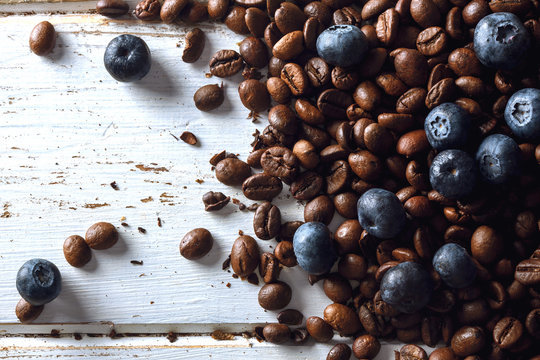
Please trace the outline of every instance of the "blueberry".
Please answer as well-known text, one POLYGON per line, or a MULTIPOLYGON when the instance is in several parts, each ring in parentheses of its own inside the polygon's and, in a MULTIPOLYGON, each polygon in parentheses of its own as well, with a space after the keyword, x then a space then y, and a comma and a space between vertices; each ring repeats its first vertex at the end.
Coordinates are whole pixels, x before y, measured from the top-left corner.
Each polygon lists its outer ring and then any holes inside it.
POLYGON ((106 49, 104 56, 104 63, 106 69, 112 77, 118 81, 125 82, 129 82, 142 79, 149 72, 151 65, 151 56, 150 51, 147 45, 141 38, 127 34, 123 34, 111 40, 106 49))
POLYGON ((435 156, 430 167, 430 181, 432 188, 444 196, 451 199, 458 199, 463 197, 471 192, 475 186, 477 173, 475 162, 473 158, 465 152, 460 150, 444 150, 435 156))
POLYGON ((387 271, 383 277, 380 286, 382 300, 388 303, 400 311, 406 313, 415 313, 429 303, 433 287, 431 279, 427 271, 419 264, 415 262, 402 262, 387 271))
POLYGON ((479 61, 484 65, 491 68, 510 70, 515 68, 520 62, 522 58, 529 49, 531 44, 530 35, 518 17, 512 13, 502 12, 498 12, 486 16, 480 20, 476 26, 474 34, 474 50, 479 61))
POLYGON ((475 280, 477 272, 477 268, 471 257, 464 248, 457 244, 453 243, 449 243, 442 246, 435 254, 432 261, 433 266, 444 282, 451 288, 461 288, 469 286, 475 280))
POLYGON ((328 272, 333 265, 337 257, 334 249, 329 230, 325 224, 318 222, 307 222, 299 227, 296 231, 293 238, 293 248, 299 265, 302 269, 311 274, 322 274, 328 272))
POLYGON ((368 44, 367 39, 363 32, 357 27, 353 25, 334 25, 323 31, 318 37, 316 44, 318 55, 328 63, 336 66, 347 67, 360 63, 368 50, 368 44))
POLYGON ((406 222, 406 213, 401 203, 395 194, 387 190, 375 188, 367 191, 360 197, 357 203, 358 215, 358 219, 362 227, 370 234, 379 238, 391 238, 397 235, 403 228, 406 222))
POLYGON ((466 143, 469 129, 470 121, 468 113, 461 107, 453 103, 443 103, 432 110, 425 119, 424 126, 427 138, 431 146, 438 150, 442 150, 460 148, 466 143))
POLYGON ((56 298, 59 294, 61 290, 61 275, 57 267, 50 261, 42 259, 31 259, 23 264, 17 273, 16 282, 17 289, 21 296, 29 303, 36 306, 42 305, 48 303, 56 298))
POLYGON ((524 139, 531 140, 540 139, 540 90, 533 88, 526 88, 516 92, 512 95, 507 103, 505 110, 505 121, 515 135, 524 139))
POLYGON ((517 175, 520 169, 519 166, 520 150, 516 142, 511 138, 505 135, 499 134, 494 134, 485 138, 478 148, 476 155, 476 159, 480 173, 485 180, 494 184, 501 184, 505 183, 513 176, 517 175))

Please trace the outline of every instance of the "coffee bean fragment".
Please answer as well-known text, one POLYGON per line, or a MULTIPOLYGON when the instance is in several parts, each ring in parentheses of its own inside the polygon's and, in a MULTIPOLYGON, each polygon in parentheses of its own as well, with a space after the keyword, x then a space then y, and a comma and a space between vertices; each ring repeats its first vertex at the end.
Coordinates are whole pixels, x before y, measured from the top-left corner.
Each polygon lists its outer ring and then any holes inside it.
POLYGON ((190 145, 196 145, 198 140, 194 134, 188 131, 184 131, 180 136, 180 139, 186 143, 190 145))
POLYGON ((205 43, 206 38, 204 32, 198 28, 194 28, 187 33, 185 39, 185 45, 184 50, 182 56, 182 60, 187 63, 193 63, 197 61, 200 57, 204 49, 205 43))
POLYGON ((205 211, 217 211, 221 209, 227 205, 230 201, 230 197, 226 196, 220 192, 209 191, 203 195, 202 200, 205 206, 205 211))

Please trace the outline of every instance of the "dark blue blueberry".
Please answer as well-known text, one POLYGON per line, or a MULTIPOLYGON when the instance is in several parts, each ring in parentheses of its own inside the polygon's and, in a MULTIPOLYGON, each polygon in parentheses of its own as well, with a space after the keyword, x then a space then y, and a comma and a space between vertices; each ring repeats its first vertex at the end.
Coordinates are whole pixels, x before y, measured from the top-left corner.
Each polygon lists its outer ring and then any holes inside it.
POLYGON ((474 159, 470 155, 463 151, 459 150, 444 150, 434 157, 430 170, 430 181, 432 188, 444 196, 451 199, 458 199, 470 194, 475 185, 476 181, 477 171, 474 159))
POLYGON ((430 300, 433 287, 431 279, 427 271, 419 264, 415 262, 403 262, 388 270, 381 281, 380 288, 382 300, 388 303, 400 311, 406 313, 413 313, 418 311, 428 304, 430 300))
POLYGON ((479 61, 484 65, 491 68, 511 70, 515 68, 529 49, 531 44, 530 35, 518 17, 512 13, 502 12, 498 12, 486 16, 480 20, 476 26, 474 34, 474 50, 479 61))
POLYGON ((391 238, 397 235, 403 228, 406 222, 406 213, 401 203, 395 194, 387 190, 376 188, 367 191, 360 197, 357 203, 358 219, 362 227, 370 234, 379 238, 391 238))
POLYGON ((475 280, 477 272, 477 268, 471 257, 464 248, 457 244, 453 243, 449 243, 442 246, 436 253, 433 258, 432 263, 434 268, 440 276, 443 281, 451 288, 461 288, 469 286, 475 280))
POLYGON ((106 49, 104 56, 104 63, 106 69, 112 77, 118 81, 125 82, 129 82, 142 79, 149 72, 151 65, 151 56, 149 48, 141 38, 127 34, 123 34, 111 40, 106 49))
POLYGON ((432 110, 425 119, 424 126, 427 138, 431 146, 438 150, 442 150, 460 148, 466 143, 469 131, 470 119, 468 113, 461 107, 453 103, 443 103, 432 110))
POLYGON ((31 259, 23 264, 17 273, 16 282, 16 287, 22 298, 31 304, 37 306, 48 303, 56 298, 59 294, 61 290, 61 275, 57 267, 49 261, 42 259, 31 259))
POLYGON ((505 109, 505 121, 515 135, 523 139, 532 140, 540 139, 540 90, 533 88, 525 88, 514 93, 509 100, 505 109))
POLYGON ((516 142, 511 138, 505 135, 499 134, 494 134, 485 138, 478 148, 476 155, 476 159, 480 173, 484 179, 493 184, 501 184, 505 183, 513 176, 519 174, 519 170, 520 150, 516 142))
POLYGON ((293 248, 299 265, 302 269, 311 274, 322 274, 328 272, 333 265, 337 257, 333 245, 329 230, 325 224, 318 222, 307 222, 299 227, 296 231, 293 238, 293 248))
POLYGON ((353 25, 334 25, 325 30, 318 36, 316 44, 318 55, 328 63, 336 66, 347 67, 360 63, 368 50, 368 44, 367 39, 363 32, 357 27, 353 25))

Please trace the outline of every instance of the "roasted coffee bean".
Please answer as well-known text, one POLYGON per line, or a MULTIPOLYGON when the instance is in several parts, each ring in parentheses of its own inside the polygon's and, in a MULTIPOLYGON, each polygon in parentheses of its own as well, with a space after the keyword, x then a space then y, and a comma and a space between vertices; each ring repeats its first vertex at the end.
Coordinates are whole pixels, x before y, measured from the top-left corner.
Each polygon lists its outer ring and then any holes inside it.
POLYGON ((180 13, 188 3, 188 0, 165 0, 162 5, 160 12, 160 16, 161 20, 165 23, 171 23, 177 18, 180 13))
POLYGON ((225 18, 224 21, 225 24, 229 29, 238 34, 248 34, 249 32, 245 19, 246 13, 246 9, 241 6, 234 6, 230 8, 229 12, 225 18))
POLYGON ((517 215, 514 227, 514 231, 516 235, 520 238, 525 239, 533 236, 539 231, 538 226, 536 222, 536 218, 533 212, 529 211, 524 211, 517 215))
MULTIPOLYGON (((394 42, 393 47, 397 49, 401 48, 416 49, 416 41, 421 31, 421 29, 416 26, 401 26, 399 31, 399 35, 394 42)), ((429 66, 429 61, 428 64, 429 66)))
POLYGON ((350 152, 338 144, 334 145, 330 145, 321 150, 320 154, 320 158, 321 162, 326 164, 331 163, 337 160, 346 159, 350 152))
POLYGON ((246 9, 245 19, 246 25, 253 36, 261 39, 264 35, 264 31, 266 27, 270 21, 268 17, 264 11, 258 8, 254 7, 250 7, 246 9))
POLYGON ((294 251, 292 242, 284 240, 277 244, 275 249, 274 254, 281 264, 287 267, 293 267, 297 265, 297 260, 294 251))
POLYGON ((300 311, 293 309, 282 310, 277 316, 277 319, 280 324, 293 325, 299 325, 301 324, 303 319, 303 315, 300 311))
POLYGON ((336 230, 334 235, 334 239, 338 252, 342 255, 348 253, 353 253, 359 251, 359 241, 362 231, 362 229, 358 221, 359 220, 345 220, 336 230))
POLYGON ((439 25, 441 22, 441 13, 434 1, 430 0, 412 0, 410 4, 410 13, 415 22, 419 24, 421 27, 426 28, 439 25))
POLYGON ((180 18, 183 22, 190 23, 196 23, 204 21, 208 19, 208 13, 206 5, 199 2, 193 1, 189 1, 180 14, 180 18))
POLYGON ((366 150, 362 150, 355 153, 351 153, 348 158, 348 162, 353 172, 363 180, 368 181, 374 181, 378 179, 381 175, 384 168, 382 161, 376 156, 370 152, 366 150))
POLYGON ((366 275, 367 269, 367 262, 362 256, 355 254, 350 253, 342 256, 338 264, 338 271, 341 275, 347 279, 352 280, 359 280, 363 279, 366 275))
POLYGON ((219 19, 224 17, 227 13, 227 12, 229 5, 229 1, 227 0, 208 0, 208 4, 207 6, 208 12, 210 19, 219 19))
POLYGON ((339 67, 335 67, 331 73, 331 79, 332 83, 337 89, 344 90, 349 90, 356 87, 358 83, 359 77, 356 71, 353 71, 339 67))
POLYGON ((347 93, 336 89, 327 89, 320 94, 317 100, 317 106, 319 109, 326 117, 334 119, 342 119, 346 117, 346 111, 349 106, 354 102, 353 98, 347 93))
POLYGON ((257 237, 262 240, 268 240, 273 238, 278 235, 281 224, 281 214, 279 208, 267 201, 265 201, 258 206, 255 212, 253 221, 253 225, 254 231, 257 237))
POLYGON ((349 6, 335 10, 332 17, 333 19, 333 24, 338 25, 353 25, 357 26, 361 24, 362 20, 361 13, 353 7, 349 6))
POLYGON ((66 260, 71 266, 76 267, 82 267, 90 261, 92 256, 90 248, 83 238, 77 235, 73 235, 68 237, 65 241, 63 245, 63 250, 64 256, 66 260))
POLYGON ((32 52, 37 55, 42 56, 49 54, 55 46, 56 38, 56 33, 54 27, 49 21, 44 21, 37 24, 33 29, 30 35, 29 41, 29 45, 32 52))
POLYGON ((491 227, 483 225, 477 228, 472 235, 470 242, 472 256, 482 264, 486 264, 491 263, 498 259, 502 255, 504 244, 502 237, 491 227))
POLYGON ((317 125, 325 123, 325 118, 318 108, 313 105, 307 100, 301 99, 297 99, 295 103, 295 109, 300 119, 307 123, 311 125, 317 125))
POLYGON ((307 319, 306 324, 306 328, 308 332, 315 341, 320 342, 327 342, 331 340, 334 334, 333 329, 326 321, 319 317, 315 316, 312 316, 307 319))
POLYGON ((145 21, 149 21, 158 19, 160 15, 161 5, 160 0, 141 0, 137 5, 133 13, 139 19, 145 21))
POLYGON ((332 164, 328 170, 329 174, 325 177, 326 183, 326 194, 333 195, 341 191, 348 183, 351 176, 351 170, 349 165, 346 161, 342 160, 337 160, 332 164))
POLYGON ((408 200, 404 203, 404 207, 408 214, 414 217, 424 218, 432 216, 433 209, 427 197, 423 196, 414 196, 408 200))
POLYGON ((15 313, 20 322, 24 324, 29 323, 38 318, 43 310, 45 305, 33 305, 29 303, 25 300, 21 298, 18 302, 16 306, 15 313))
POLYGON ((243 61, 239 53, 233 50, 220 50, 216 52, 210 61, 209 65, 211 74, 222 78, 231 76, 237 73, 242 69, 243 65, 243 61))
POLYGON ((378 339, 371 335, 362 335, 357 337, 353 343, 352 349, 354 354, 356 358, 361 359, 372 359, 376 357, 380 350, 381 345, 378 339))
POLYGON ((331 348, 326 358, 326 360, 349 360, 352 353, 351 349, 347 344, 343 343, 339 343, 337 344, 331 348))
POLYGON ((387 58, 388 53, 386 49, 382 48, 373 48, 368 51, 358 70, 358 75, 363 78, 369 78, 373 77, 379 73, 383 66, 387 58))
POLYGON ((110 17, 118 17, 127 14, 129 10, 129 4, 122 0, 98 0, 96 4, 96 10, 98 14, 110 17))
MULTIPOLYGON (((368 301, 361 306, 359 310, 359 318, 361 323, 363 327, 370 335, 375 336, 380 336, 382 333, 385 326, 384 321, 382 317, 377 315, 374 311, 374 306, 372 302, 368 301)), ((371 288, 371 284, 368 283, 372 282, 364 280, 360 285, 364 284, 364 286, 369 285, 367 290, 372 291, 374 296, 376 290, 371 288)), ((365 295, 371 295, 366 293, 365 295)), ((373 285, 376 286, 376 284, 373 285)))
POLYGON ((331 71, 327 63, 322 59, 318 57, 314 57, 309 59, 304 68, 306 74, 309 80, 311 85, 316 88, 323 86, 327 84, 331 81, 331 71))
POLYGON ((289 60, 301 54, 304 49, 304 42, 303 33, 300 31, 292 31, 294 32, 287 33, 276 42, 272 49, 273 56, 274 56, 282 60, 289 60))
POLYGON ((274 323, 272 324, 268 324, 264 326, 263 331, 263 335, 265 340, 271 343, 278 344, 282 344, 286 342, 290 339, 291 333, 289 327, 283 324, 278 324, 274 323))
POLYGON ((261 277, 266 284, 276 282, 278 279, 280 271, 280 266, 278 260, 272 253, 266 252, 261 255, 259 267, 259 273, 261 277))
POLYGON ((388 46, 394 42, 398 34, 399 20, 399 15, 394 8, 391 8, 386 10, 379 16, 375 26, 377 37, 380 42, 385 46, 388 46))
POLYGON ((276 77, 272 77, 268 79, 266 84, 268 92, 274 101, 279 104, 285 104, 289 103, 291 96, 291 92, 289 88, 285 82, 280 78, 276 77))
POLYGON ((264 147, 266 148, 278 145, 287 146, 291 146, 294 142, 294 136, 285 134, 281 132, 269 125, 264 129, 262 134, 258 138, 255 144, 254 149, 258 149, 264 147))
POLYGON ((441 320, 439 317, 432 316, 426 317, 422 319, 421 328, 421 333, 422 341, 427 345, 431 347, 435 347, 441 338, 441 320))
POLYGON ((448 41, 447 37, 444 31, 441 27, 434 26, 423 30, 418 36, 416 42, 416 46, 418 50, 422 55, 427 56, 433 56, 438 55, 444 51, 447 47, 448 41))
POLYGON ((430 353, 429 360, 458 360, 458 358, 453 352, 451 348, 447 347, 436 348, 431 354, 430 353))
POLYGON ((276 10, 274 15, 275 21, 280 31, 285 35, 291 32, 302 30, 306 17, 303 11, 299 7, 292 3, 288 2, 282 2, 277 10, 276 10))
POLYGON ((403 343, 410 343, 417 342, 421 341, 421 330, 419 325, 415 325, 415 326, 409 328, 401 329, 396 329, 396 339, 403 343))
POLYGON ((283 68, 280 75, 281 79, 285 82, 291 91, 294 96, 298 96, 302 95, 308 91, 309 85, 309 81, 308 77, 302 68, 302 67, 297 64, 293 63, 287 63, 283 68))
POLYGON ((420 347, 416 345, 410 344, 406 345, 405 345, 400 349, 399 353, 400 357, 398 358, 401 360, 428 360, 428 356, 426 352, 420 347))
MULTIPOLYGON (((267 46, 271 49, 272 49, 277 42, 281 39, 283 35, 279 30, 276 25, 275 22, 270 22, 266 27, 264 31, 264 40, 267 46)), ((279 59, 283 62, 284 60, 279 59)))
POLYGON ((223 85, 219 86, 218 84, 209 84, 211 85, 206 85, 198 89, 194 94, 193 98, 195 105, 199 110, 204 111, 209 111, 213 110, 217 108, 223 103, 224 99, 223 85))
POLYGON ((458 48, 451 52, 448 58, 448 64, 451 69, 456 75, 461 76, 475 76, 479 77, 482 73, 482 67, 473 50, 466 48, 458 48))
POLYGON ((484 331, 482 328, 477 326, 473 327, 469 326, 465 326, 456 331, 453 336, 451 342, 451 347, 454 353, 458 356, 463 357, 474 354, 478 353, 484 346, 486 341, 484 331))
POLYGON ((261 112, 269 108, 271 102, 269 94, 264 83, 254 79, 248 79, 241 82, 238 88, 238 92, 243 105, 248 109, 255 112, 261 112))
POLYGON ((535 338, 536 339, 540 339, 540 309, 536 308, 531 311, 527 316, 525 322, 525 326, 529 334, 535 338))
POLYGON ((351 219, 357 218, 357 207, 358 195, 352 192, 346 192, 338 194, 334 197, 334 202, 335 210, 342 216, 346 218, 351 219))
POLYGON ((425 103, 426 107, 430 110, 439 105, 443 103, 452 101, 455 97, 457 91, 454 79, 450 78, 446 78, 441 80, 432 86, 428 92, 426 96, 425 103))
POLYGON ((332 22, 332 11, 327 5, 320 1, 312 1, 307 4, 303 9, 304 13, 308 18, 307 22, 311 18, 316 18, 322 24, 326 27, 332 22))
MULTIPOLYGON (((319 163, 319 156, 316 151, 316 148, 309 141, 305 140, 300 140, 293 146, 293 153, 297 158, 301 166, 307 169, 314 169, 319 163)), ((322 189, 322 182, 321 187, 322 189)))
MULTIPOLYGON (((390 56, 393 57, 397 76, 406 84, 411 87, 420 87, 425 85, 428 79, 429 70, 426 58, 421 53, 416 50, 400 48, 395 50, 390 53, 390 56)), ((431 2, 431 0, 412 0, 417 1, 431 2)))
POLYGON ((510 3, 500 0, 493 0, 489 2, 489 7, 493 13, 500 12, 509 12, 515 14, 520 17, 524 16, 529 11, 533 4, 529 1, 523 0, 517 1, 510 3))
POLYGON ((484 323, 489 317, 490 313, 490 309, 486 301, 482 298, 479 298, 472 301, 464 302, 459 305, 456 310, 457 314, 457 318, 461 324, 467 324, 465 325, 476 324, 480 325, 484 323))
POLYGON ((302 221, 289 221, 287 222, 282 224, 281 228, 280 229, 280 233, 277 240, 280 241, 293 241, 294 234, 296 231, 303 223, 302 221))
POLYGON ((516 266, 515 275, 515 279, 521 283, 527 286, 534 286, 540 284, 540 259, 536 258, 526 259, 522 261, 516 266))
POLYGON ((204 49, 205 43, 205 36, 203 32, 198 28, 194 28, 187 33, 185 39, 185 46, 182 57, 182 60, 187 63, 193 63, 197 61, 200 57, 204 49))
POLYGON ((292 182, 296 177, 299 169, 298 166, 298 160, 291 150, 281 146, 275 146, 266 150, 261 157, 261 164, 265 172, 269 175, 278 177, 287 183, 292 182))
POLYGON ((264 43, 259 39, 255 37, 251 36, 246 38, 241 42, 239 46, 239 50, 240 54, 246 63, 250 66, 254 68, 258 69, 262 68, 266 66, 268 62, 268 55, 266 47, 264 43))
POLYGON ((445 31, 451 39, 455 40, 460 41, 464 40, 466 36, 465 29, 464 20, 462 16, 462 12, 460 8, 456 6, 451 9, 448 13, 446 17, 445 31))
POLYGON ((292 291, 289 285, 283 282, 274 282, 276 283, 265 284, 260 290, 258 296, 258 301, 261 307, 267 310, 278 310, 283 308, 287 306, 291 299, 292 295, 292 291))
POLYGON ((112 224, 105 222, 99 222, 92 225, 87 231, 85 236, 85 240, 89 247, 94 250, 104 250, 109 248, 113 246, 117 243, 119 236, 117 229, 112 224))
POLYGON ((334 208, 333 201, 326 195, 320 195, 307 203, 304 209, 304 222, 316 221, 321 222, 327 225, 330 223, 334 215, 334 208))
POLYGON ((235 240, 231 252, 231 266, 234 272, 239 276, 246 277, 252 273, 258 267, 260 260, 259 249, 255 240, 251 237, 246 235, 242 235, 235 240))
POLYGON ((189 260, 194 260, 199 259, 209 253, 213 245, 213 238, 210 232, 203 228, 197 228, 188 232, 183 238, 180 243, 180 254, 185 258, 189 260))
POLYGON ((424 129, 414 130, 410 132, 403 134, 399 139, 396 146, 396 149, 399 154, 409 157, 416 155, 429 149, 429 144, 424 129))
POLYGON ((248 199, 255 200, 266 200, 270 201, 279 194, 282 190, 283 186, 281 181, 279 178, 263 173, 259 173, 253 175, 249 177, 243 182, 242 186, 242 190, 244 194, 248 199))
POLYGON ((493 330, 493 338, 495 342, 500 348, 504 349, 508 349, 516 345, 521 338, 523 334, 523 326, 521 322, 517 319, 512 317, 505 317, 498 321, 493 330))
POLYGON ((312 171, 308 171, 301 174, 297 177, 295 181, 291 183, 290 190, 293 197, 298 200, 310 200, 317 196, 321 191, 324 185, 324 181, 322 177, 318 174, 312 171))
POLYGON ((336 273, 328 275, 324 280, 323 288, 326 295, 329 299, 336 303, 340 303, 345 304, 352 296, 352 288, 348 280, 336 273))
POLYGON ((353 98, 356 103, 363 109, 367 111, 373 111, 379 104, 382 98, 382 93, 379 87, 374 83, 370 81, 364 81, 358 85, 353 94, 353 98))
POLYGON ((428 302, 427 308, 435 312, 440 313, 446 313, 452 310, 456 302, 456 299, 454 294, 448 290, 438 290, 433 293, 429 303, 428 302))
POLYGON ((396 97, 401 96, 408 88, 397 76, 395 73, 383 73, 377 76, 375 80, 377 85, 382 88, 384 92, 388 95, 396 97))
POLYGON ((282 105, 276 105, 270 109, 268 116, 269 123, 276 129, 286 134, 290 135, 294 135, 297 130, 297 123, 296 118, 294 113, 288 106, 282 105))
POLYGON ((233 186, 237 186, 242 184, 251 174, 251 170, 249 166, 244 162, 236 158, 226 158, 222 160, 216 165, 215 170, 216 178, 221 182, 226 185, 233 186))
POLYGON ((312 51, 316 51, 316 42, 319 35, 323 30, 323 26, 318 19, 313 17, 309 17, 304 24, 303 31, 304 42, 305 48, 312 51))
POLYGON ((377 123, 374 123, 367 126, 364 131, 364 143, 367 149, 373 153, 379 155, 388 154, 392 148, 394 144, 394 140, 392 134, 383 126, 377 123))
POLYGON ((347 306, 338 303, 334 303, 326 307, 324 311, 324 320, 335 330, 342 336, 352 335, 358 332, 361 328, 361 324, 357 315, 354 310, 347 306))

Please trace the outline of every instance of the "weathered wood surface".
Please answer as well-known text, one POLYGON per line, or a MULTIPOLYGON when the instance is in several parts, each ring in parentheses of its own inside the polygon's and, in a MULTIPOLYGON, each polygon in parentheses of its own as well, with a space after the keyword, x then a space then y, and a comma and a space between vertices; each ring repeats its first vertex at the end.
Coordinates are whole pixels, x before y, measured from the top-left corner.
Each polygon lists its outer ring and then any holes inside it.
MULTIPOLYGON (((197 64, 185 64, 180 60, 184 34, 193 26, 142 23, 130 17, 113 20, 93 14, 72 14, 65 10, 82 11, 94 7, 93 1, 79 3, 0 6, 0 13, 26 12, 30 9, 63 10, 68 14, 6 14, 0 18, 0 57, 0 292, 0 332, 6 334, 46 333, 57 328, 64 333, 108 333, 113 326, 117 332, 146 333, 207 333, 217 328, 233 331, 248 330, 261 323, 275 321, 275 312, 263 311, 257 303, 258 287, 232 277, 220 268, 240 230, 253 236, 251 212, 242 212, 232 203, 216 214, 205 213, 200 198, 208 190, 219 190, 250 205, 239 190, 221 185, 214 177, 208 159, 215 153, 224 149, 246 158, 254 129, 264 129, 266 113, 255 125, 247 118, 248 112, 238 100, 237 91, 240 76, 225 80, 226 102, 216 111, 202 114, 193 107, 192 95, 202 84, 221 83, 221 79, 205 77, 208 60, 215 51, 225 48, 235 49, 242 38, 218 23, 197 25, 207 33, 206 49, 197 64), (13 310, 19 297, 15 287, 15 275, 21 264, 32 257, 46 258, 56 263, 62 271, 64 288, 59 298, 47 306, 35 325, 19 325, 13 310), (153 63, 149 75, 138 83, 124 84, 114 81, 105 71, 102 58, 105 47, 112 38, 124 32, 143 37, 152 51, 153 63), (84 233, 91 223, 107 220, 118 226, 122 239, 110 250, 93 252, 92 262, 81 269, 71 268, 63 258, 62 243, 68 235, 84 233), (200 261, 191 262, 179 257, 178 244, 183 234, 195 227, 206 227, 214 234, 215 244, 210 254, 200 261), (52 21, 59 35, 53 55, 42 58, 30 54, 27 37, 34 25, 43 20, 52 21), (201 144, 190 146, 176 139, 185 129, 194 132, 201 144), (130 260, 143 260, 143 266, 131 265, 130 260), (119 185, 117 192, 109 184, 114 181, 119 185), (138 226, 147 230, 146 234, 139 233, 138 226), (119 226, 124 220, 130 227, 119 226)), ((82 356, 120 358, 135 356, 164 359, 217 357, 221 359, 261 356, 265 358, 324 358, 330 346, 320 345, 278 347, 240 338, 232 342, 216 342, 206 337, 186 337, 173 344, 162 338, 85 338, 80 342, 67 338, 29 339, 9 336, 0 340, 0 358, 78 357, 82 356)), ((319 284, 309 286, 305 273, 298 268, 283 270, 281 278, 293 286, 293 299, 289 307, 300 309, 307 315, 320 315, 329 302, 319 284)), ((275 202, 281 207, 283 221, 302 219, 302 205, 287 197, 285 190, 275 202)), ((385 345, 379 359, 391 358, 393 345, 385 345)), ((271 250, 275 242, 258 240, 261 250, 271 250)))

